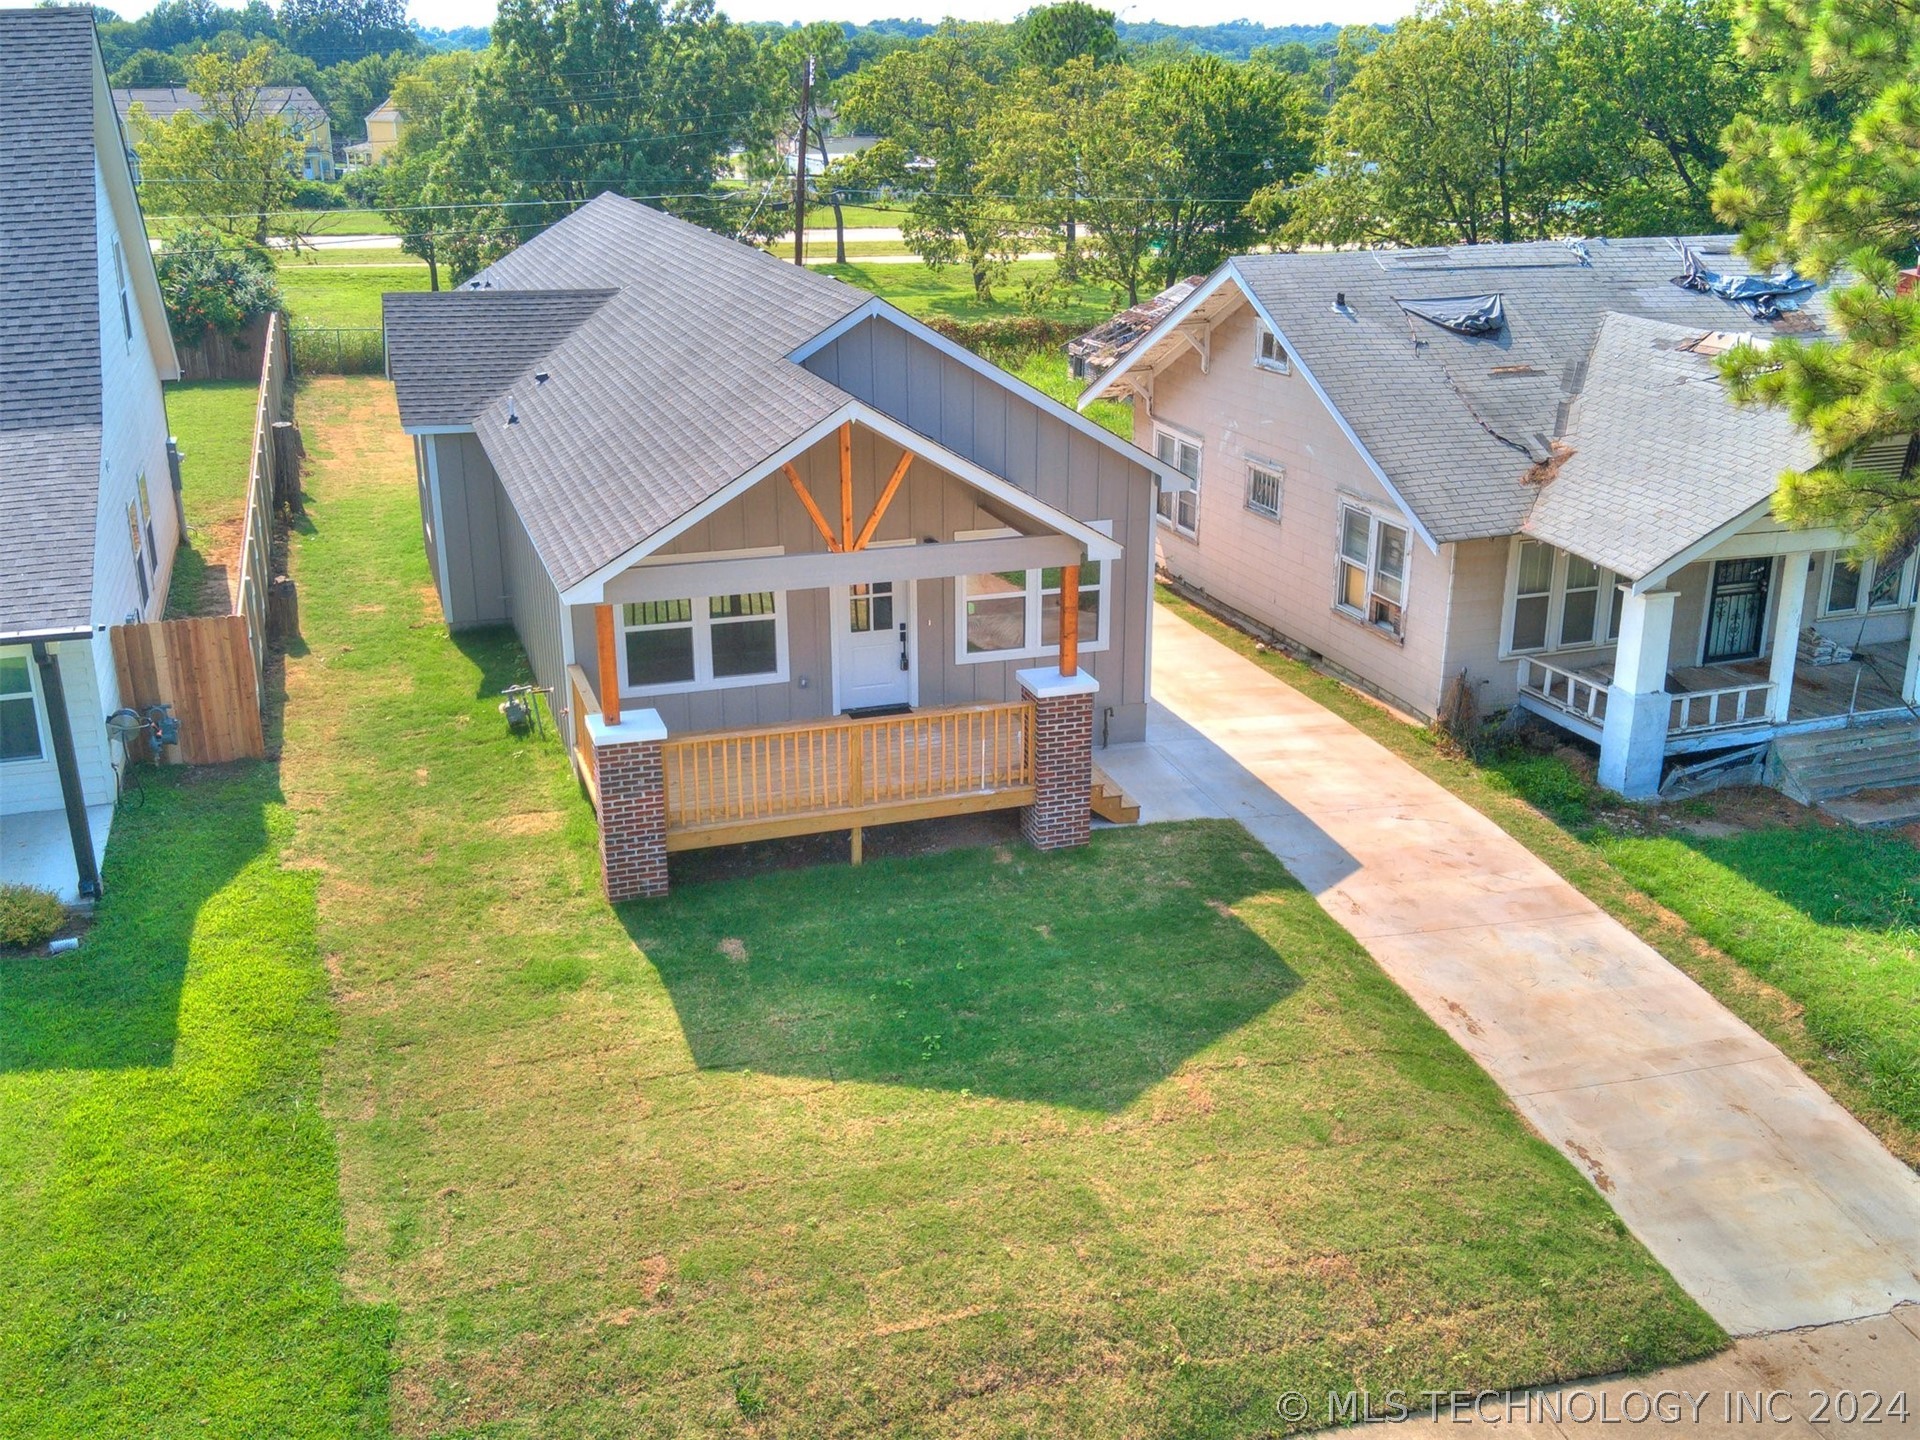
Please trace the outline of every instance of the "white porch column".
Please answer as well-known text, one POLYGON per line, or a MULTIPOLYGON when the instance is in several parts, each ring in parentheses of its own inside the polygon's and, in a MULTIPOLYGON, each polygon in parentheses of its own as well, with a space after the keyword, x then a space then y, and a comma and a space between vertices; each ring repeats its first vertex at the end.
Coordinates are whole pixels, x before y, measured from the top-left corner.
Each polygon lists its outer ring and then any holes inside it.
POLYGON ((1769 675, 1773 688, 1769 706, 1769 719, 1779 725, 1788 719, 1812 553, 1808 551, 1785 554, 1782 558, 1769 675))
POLYGON ((1648 798, 1658 793, 1667 736, 1670 699, 1665 690, 1676 592, 1659 591, 1636 594, 1628 590, 1624 597, 1613 679, 1603 724, 1598 779, 1602 785, 1632 799, 1648 798))
POLYGON ((1920 704, 1920 603, 1910 613, 1910 629, 1907 654, 1901 695, 1904 702, 1910 706, 1920 704))

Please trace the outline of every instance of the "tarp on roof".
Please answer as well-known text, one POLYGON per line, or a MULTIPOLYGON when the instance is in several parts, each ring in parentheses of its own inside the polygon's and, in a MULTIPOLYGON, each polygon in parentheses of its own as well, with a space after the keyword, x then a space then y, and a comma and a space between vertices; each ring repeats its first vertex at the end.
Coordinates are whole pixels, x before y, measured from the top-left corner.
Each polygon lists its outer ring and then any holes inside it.
POLYGON ((1396 303, 1406 312, 1428 320, 1458 334, 1476 336, 1497 333, 1506 326, 1502 295, 1496 294, 1411 300, 1397 298, 1396 303))
POLYGON ((1768 276, 1728 276, 1712 271, 1692 248, 1682 243, 1683 273, 1673 278, 1673 283, 1683 288, 1716 295, 1741 306, 1753 318, 1769 321, 1778 319, 1781 314, 1798 309, 1802 301, 1816 290, 1815 282, 1800 277, 1789 267, 1768 276))

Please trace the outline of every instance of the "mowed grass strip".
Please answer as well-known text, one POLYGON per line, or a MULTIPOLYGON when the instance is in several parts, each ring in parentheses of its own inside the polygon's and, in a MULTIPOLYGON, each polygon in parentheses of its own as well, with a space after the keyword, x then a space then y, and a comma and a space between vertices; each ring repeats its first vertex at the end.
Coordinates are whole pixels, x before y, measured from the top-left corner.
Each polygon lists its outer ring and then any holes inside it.
MULTIPOLYGON (((429 270, 422 264, 308 264, 295 259, 282 261, 278 268, 278 280, 293 328, 376 328, 382 326, 382 296, 389 291, 423 291, 429 288, 429 270)), ((386 252, 359 252, 375 260, 386 252)))
MULTIPOLYGON (((183 545, 176 554, 167 603, 168 616, 221 613, 230 607, 230 578, 215 574, 226 583, 209 586, 209 571, 221 572, 237 565, 243 541, 246 495, 251 463, 258 380, 178 382, 164 388, 169 432, 180 444, 183 500, 187 525, 183 545)), ((156 504, 167 478, 149 476, 156 504)))
POLYGON ((327 1440, 387 1433, 389 1312, 347 1302, 341 1284, 344 1249, 333 1132, 319 1109, 320 1057, 335 1035, 315 940, 314 880, 279 863, 291 826, 271 766, 256 764, 195 772, 145 773, 141 799, 121 811, 104 866, 107 895, 79 952, 65 957, 0 956, 0 1433, 11 1440, 194 1435, 327 1440))
POLYGON ((302 389, 312 526, 295 547, 308 655, 290 660, 287 783, 301 861, 320 870, 320 928, 341 1026, 326 1093, 340 1132, 355 1293, 398 1305, 396 1423, 402 1432, 477 1435, 1259 1435, 1276 1429, 1282 1391, 1507 1385, 1658 1363, 1709 1352, 1722 1340, 1576 1173, 1519 1122, 1494 1088, 1240 828, 1218 823, 1103 834, 1086 850, 1046 857, 1012 846, 683 886, 665 902, 610 909, 597 897, 591 817, 552 740, 509 738, 496 693, 525 670, 509 633, 446 634, 423 561, 410 454, 383 382, 320 378, 302 389))

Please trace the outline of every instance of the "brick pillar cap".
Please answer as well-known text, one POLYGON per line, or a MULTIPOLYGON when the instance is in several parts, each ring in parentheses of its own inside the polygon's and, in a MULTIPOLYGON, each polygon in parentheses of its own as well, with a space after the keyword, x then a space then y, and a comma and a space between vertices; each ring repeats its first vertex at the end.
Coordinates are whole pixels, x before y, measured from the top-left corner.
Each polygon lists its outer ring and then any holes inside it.
POLYGON ((1096 678, 1083 669, 1072 676, 1063 675, 1057 666, 1043 667, 1018 670, 1015 677, 1026 694, 1033 699, 1040 700, 1096 693, 1099 687, 1096 678))
POLYGON ((668 730, 658 712, 652 709, 623 710, 621 720, 616 724, 609 725, 600 713, 592 713, 585 718, 589 736, 596 749, 604 746, 661 741, 668 737, 668 730))

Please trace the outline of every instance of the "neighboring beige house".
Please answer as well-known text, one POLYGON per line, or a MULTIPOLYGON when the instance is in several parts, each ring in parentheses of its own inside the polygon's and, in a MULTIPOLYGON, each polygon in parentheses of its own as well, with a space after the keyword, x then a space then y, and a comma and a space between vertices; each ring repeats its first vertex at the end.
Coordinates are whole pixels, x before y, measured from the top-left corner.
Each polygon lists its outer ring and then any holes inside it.
MULTIPOLYGON (((1880 755, 1869 779, 1920 778, 1920 748, 1905 731, 1920 682, 1914 553, 1858 567, 1843 533, 1784 529, 1770 513, 1779 474, 1816 458, 1784 414, 1731 402, 1713 359, 1729 345, 1819 329, 1817 293, 1738 275, 1726 239, 1676 242, 1652 239, 1241 257, 1230 260, 1133 346, 1085 394, 1132 399, 1136 439, 1196 482, 1159 498, 1159 561, 1179 580, 1407 710, 1432 717, 1460 678, 1483 713, 1519 704, 1599 746, 1602 782, 1632 797, 1651 795, 1674 766, 1804 731, 1849 730, 1846 744, 1880 755), (1851 733, 1875 720, 1899 731, 1851 733)), ((1917 448, 1906 437, 1871 448, 1857 463, 1910 472, 1917 448)))
MULTIPOLYGON (((326 110, 305 86, 263 86, 259 94, 263 110, 282 117, 303 147, 297 170, 307 180, 330 181, 336 178, 332 135, 326 110)), ((205 110, 204 101, 193 91, 179 87, 116 88, 112 93, 123 124, 132 121, 132 107, 139 104, 147 121, 165 123, 183 111, 199 114, 205 110)))
POLYGON ((415 438, 424 540, 448 626, 514 625, 598 808, 606 889, 615 900, 665 889, 667 851, 997 808, 1021 808, 1032 841, 1046 849, 1086 837, 1094 745, 1144 736, 1156 478, 1177 490, 1182 475, 869 294, 622 198, 604 194, 451 292, 386 295, 387 351, 403 426, 415 438))
POLYGON ((390 97, 365 117, 366 140, 346 146, 346 154, 349 162, 356 165, 384 165, 398 142, 404 116, 390 97))

